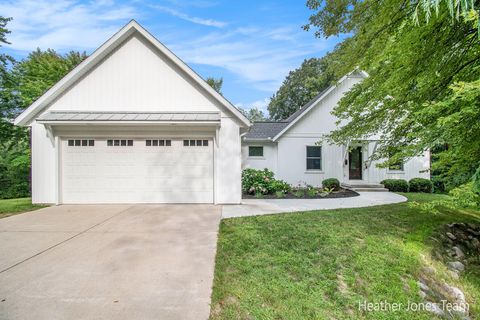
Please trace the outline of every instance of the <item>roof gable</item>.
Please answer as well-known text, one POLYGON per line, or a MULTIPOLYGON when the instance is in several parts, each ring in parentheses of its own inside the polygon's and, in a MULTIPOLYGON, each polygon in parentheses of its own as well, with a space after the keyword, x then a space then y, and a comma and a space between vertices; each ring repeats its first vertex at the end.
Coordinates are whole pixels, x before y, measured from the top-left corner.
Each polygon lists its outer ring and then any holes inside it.
MULTIPOLYGON (((138 35, 145 44, 150 46, 160 52, 163 58, 167 61, 175 68, 182 73, 182 77, 188 78, 192 83, 220 106, 230 113, 237 119, 241 126, 249 126, 250 124, 247 118, 227 100, 212 88, 196 73, 135 21, 133 20, 114 35, 95 51, 85 60, 70 72, 49 90, 39 98, 14 120, 16 125, 27 125, 45 109, 58 99, 62 99, 64 93, 78 83, 82 81, 83 77, 88 77, 91 72, 95 72, 96 68, 109 60, 110 55, 121 49, 123 45, 138 35)), ((147 73, 148 69, 143 71, 147 73)))
POLYGON ((272 140, 276 141, 284 134, 304 117, 313 109, 320 105, 320 101, 321 102, 335 89, 346 80, 349 78, 364 78, 369 77, 367 73, 363 71, 354 70, 340 79, 335 85, 332 85, 320 93, 288 118, 286 120, 288 123, 283 129, 274 136, 272 140))

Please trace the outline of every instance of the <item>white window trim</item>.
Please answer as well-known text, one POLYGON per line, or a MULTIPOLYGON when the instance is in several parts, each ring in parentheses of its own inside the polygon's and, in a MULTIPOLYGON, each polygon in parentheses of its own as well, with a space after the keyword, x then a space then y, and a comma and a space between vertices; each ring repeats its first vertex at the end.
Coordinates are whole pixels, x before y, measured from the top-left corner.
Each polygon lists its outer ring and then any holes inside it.
POLYGON ((323 145, 306 145, 305 147, 305 173, 309 173, 314 174, 324 173, 324 162, 323 149, 323 145), (307 156, 307 147, 320 147, 320 160, 321 168, 319 169, 308 169, 306 168, 307 166, 306 161, 308 157, 307 156))

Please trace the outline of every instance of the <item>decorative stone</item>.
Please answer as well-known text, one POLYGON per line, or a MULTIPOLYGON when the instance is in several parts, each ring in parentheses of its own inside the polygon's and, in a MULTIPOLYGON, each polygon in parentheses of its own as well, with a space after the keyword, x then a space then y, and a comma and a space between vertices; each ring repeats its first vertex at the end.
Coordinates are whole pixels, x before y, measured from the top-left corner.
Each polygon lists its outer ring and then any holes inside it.
POLYGON ((472 239, 471 244, 474 248, 479 249, 480 249, 480 242, 477 238, 473 238, 475 239, 472 239))
POLYGON ((452 271, 457 271, 462 272, 466 269, 465 268, 464 264, 458 261, 453 261, 455 262, 449 262, 448 265, 449 269, 454 270, 452 271))
POLYGON ((426 284, 420 281, 418 281, 418 285, 419 285, 421 291, 426 292, 428 292, 430 289, 426 284))
POLYGON ((446 234, 448 238, 450 238, 452 240, 456 240, 457 239, 456 236, 449 232, 446 233, 446 234))
POLYGON ((425 299, 427 295, 424 291, 420 290, 419 292, 419 296, 424 300, 425 299))
POLYGON ((459 247, 455 246, 451 248, 453 249, 455 255, 459 260, 463 260, 465 258, 465 254, 463 252, 459 247))
POLYGON ((430 311, 436 315, 441 317, 445 316, 445 312, 442 309, 438 303, 428 303, 429 307, 429 311, 430 311))
POLYGON ((459 274, 457 272, 450 270, 448 271, 450 275, 453 279, 458 280, 459 278, 459 274))

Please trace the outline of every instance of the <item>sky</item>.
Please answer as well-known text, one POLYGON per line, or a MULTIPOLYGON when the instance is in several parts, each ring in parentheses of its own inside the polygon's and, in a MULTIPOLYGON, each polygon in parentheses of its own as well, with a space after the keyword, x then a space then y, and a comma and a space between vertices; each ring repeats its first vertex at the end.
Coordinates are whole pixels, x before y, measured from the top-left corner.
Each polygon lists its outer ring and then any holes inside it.
POLYGON ((208 77, 223 78, 222 94, 232 103, 247 110, 255 106, 265 112, 270 98, 278 89, 288 72, 299 67, 304 59, 322 56, 333 49, 339 38, 316 39, 312 31, 306 32, 300 27, 306 23, 311 12, 305 7, 305 1, 284 0, 280 1, 224 0, 167 0, 159 1, 121 0, 80 1, 74 0, 28 0, 10 1, 0 0, 0 12, 2 16, 14 18, 6 27, 12 32, 7 36, 11 44, 2 48, 17 59, 25 58, 31 50, 52 48, 61 54, 73 50, 92 52, 133 18, 204 78, 208 77))

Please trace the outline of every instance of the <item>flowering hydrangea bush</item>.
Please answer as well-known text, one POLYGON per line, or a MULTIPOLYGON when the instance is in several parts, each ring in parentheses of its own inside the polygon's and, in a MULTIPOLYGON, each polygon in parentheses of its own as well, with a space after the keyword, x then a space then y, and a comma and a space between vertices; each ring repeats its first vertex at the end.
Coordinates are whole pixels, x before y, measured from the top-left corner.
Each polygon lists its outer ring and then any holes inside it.
POLYGON ((270 194, 274 193, 278 191, 286 193, 291 190, 290 185, 283 181, 274 179, 274 173, 267 169, 260 170, 252 169, 245 169, 242 173, 242 191, 247 194, 270 194))

